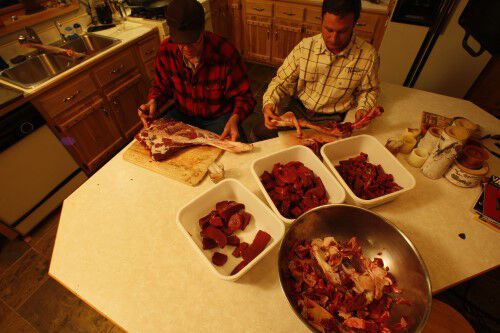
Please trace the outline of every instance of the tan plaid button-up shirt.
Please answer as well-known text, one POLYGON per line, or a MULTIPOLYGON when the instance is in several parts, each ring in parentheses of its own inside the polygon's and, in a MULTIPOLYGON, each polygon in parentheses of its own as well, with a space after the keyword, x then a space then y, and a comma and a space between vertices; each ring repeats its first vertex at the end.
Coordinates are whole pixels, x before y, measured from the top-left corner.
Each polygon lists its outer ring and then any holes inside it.
POLYGON ((312 37, 303 39, 287 57, 268 87, 263 97, 263 105, 270 104, 278 105, 281 99, 286 95, 296 95, 308 110, 323 114, 342 113, 354 108, 368 110, 375 106, 380 91, 378 78, 379 56, 373 46, 353 34, 349 45, 340 53, 334 54, 328 50, 321 34, 312 37))

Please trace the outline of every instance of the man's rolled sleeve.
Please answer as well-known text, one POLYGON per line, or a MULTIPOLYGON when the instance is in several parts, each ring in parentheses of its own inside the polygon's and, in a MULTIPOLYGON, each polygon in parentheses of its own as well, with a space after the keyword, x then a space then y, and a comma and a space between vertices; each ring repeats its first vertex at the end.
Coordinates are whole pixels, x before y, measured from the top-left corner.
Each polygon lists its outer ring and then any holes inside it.
POLYGON ((281 100, 286 96, 292 96, 297 91, 297 83, 299 76, 299 66, 302 42, 298 44, 286 58, 278 70, 276 75, 270 83, 263 97, 263 106, 269 104, 278 105, 281 100))
POLYGON ((255 106, 256 102, 251 91, 250 84, 247 74, 247 70, 238 52, 236 51, 233 55, 226 83, 226 96, 233 106, 232 113, 239 115, 239 121, 241 122, 251 114, 255 106))
POLYGON ((374 50, 367 65, 366 75, 363 78, 360 85, 357 89, 355 95, 356 97, 357 109, 369 110, 376 106, 377 106, 377 99, 380 93, 380 84, 378 76, 378 72, 379 68, 380 60, 379 56, 375 50, 374 50))

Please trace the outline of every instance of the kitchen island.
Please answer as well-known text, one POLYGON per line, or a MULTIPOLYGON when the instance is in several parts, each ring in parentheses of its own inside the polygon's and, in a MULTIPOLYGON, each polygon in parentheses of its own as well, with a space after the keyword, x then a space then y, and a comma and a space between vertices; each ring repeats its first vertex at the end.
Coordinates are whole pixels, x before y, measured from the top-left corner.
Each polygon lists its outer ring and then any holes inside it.
MULTIPOLYGON (((124 161, 122 151, 97 172, 64 202, 49 274, 104 315, 126 330, 133 332, 231 332, 308 332, 307 327, 295 316, 280 287, 277 265, 278 248, 274 249, 236 283, 220 280, 210 272, 175 224, 176 212, 194 197, 214 185, 207 177, 198 187, 187 186, 124 161)), ((396 200, 373 209, 401 229, 417 247, 429 270, 433 293, 438 292, 493 268, 500 264, 500 254, 497 248, 500 234, 473 219, 471 208, 480 191, 479 187, 470 189, 456 187, 443 178, 436 181, 428 179, 418 170, 407 165, 405 155, 398 155, 399 159, 417 180, 416 187, 396 200), (458 236, 464 232, 465 240, 458 236)), ((463 116, 481 125, 485 134, 498 132, 498 120, 470 102, 389 84, 383 84, 381 100, 386 112, 361 133, 373 135, 383 143, 390 137, 400 133, 405 127, 418 127, 422 110, 449 116, 463 116)), ((260 198, 264 199, 250 173, 251 161, 287 146, 284 140, 277 138, 255 144, 252 152, 238 155, 225 153, 220 160, 226 169, 226 177, 238 179, 260 198)), ((492 174, 498 174, 498 159, 491 157, 489 162, 492 174)))

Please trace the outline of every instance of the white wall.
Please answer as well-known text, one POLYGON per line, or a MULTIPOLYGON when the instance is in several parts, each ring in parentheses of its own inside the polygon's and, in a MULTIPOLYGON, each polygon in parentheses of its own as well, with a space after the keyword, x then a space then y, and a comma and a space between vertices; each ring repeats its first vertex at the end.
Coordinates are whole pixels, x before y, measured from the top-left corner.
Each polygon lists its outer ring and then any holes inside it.
MULTIPOLYGON (((444 32, 437 41, 428 60, 415 85, 415 88, 421 89, 459 98, 463 98, 466 93, 479 74, 491 58, 491 56, 488 52, 484 52, 480 57, 475 58, 469 55, 462 47, 462 42, 465 32, 463 28, 458 24, 458 20, 468 0, 460 0, 459 4, 457 5, 449 23, 444 32)), ((479 43, 468 43, 475 49, 479 49, 479 43)))

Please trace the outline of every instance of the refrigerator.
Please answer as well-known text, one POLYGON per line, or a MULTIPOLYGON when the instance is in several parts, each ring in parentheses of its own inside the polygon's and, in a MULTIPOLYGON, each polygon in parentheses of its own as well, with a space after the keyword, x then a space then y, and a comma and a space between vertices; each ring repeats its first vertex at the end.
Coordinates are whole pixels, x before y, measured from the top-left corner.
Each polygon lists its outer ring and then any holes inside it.
MULTIPOLYGON (((379 76, 382 81, 393 83, 459 98, 463 98, 491 57, 490 52, 484 52, 478 56, 473 56, 469 54, 462 44, 466 32, 458 21, 469 1, 465 0, 398 0, 388 24, 379 51, 381 59, 379 76)), ((468 44, 473 50, 479 50, 482 46, 475 40, 469 37, 468 44)))

